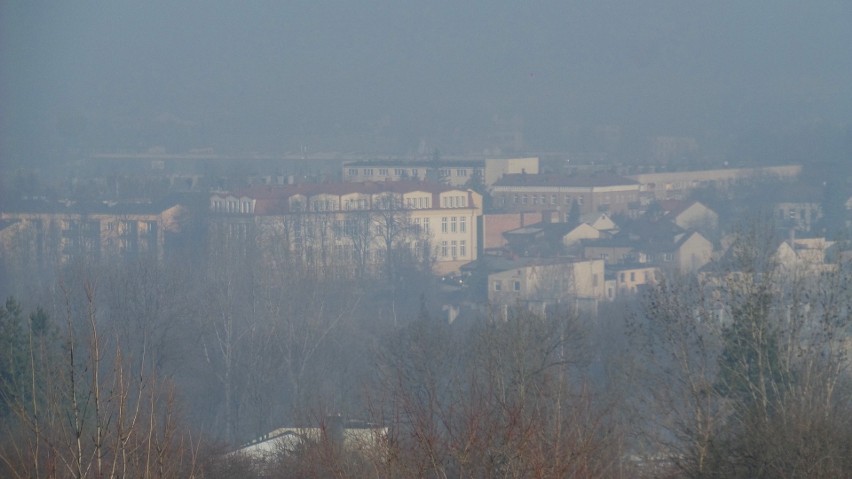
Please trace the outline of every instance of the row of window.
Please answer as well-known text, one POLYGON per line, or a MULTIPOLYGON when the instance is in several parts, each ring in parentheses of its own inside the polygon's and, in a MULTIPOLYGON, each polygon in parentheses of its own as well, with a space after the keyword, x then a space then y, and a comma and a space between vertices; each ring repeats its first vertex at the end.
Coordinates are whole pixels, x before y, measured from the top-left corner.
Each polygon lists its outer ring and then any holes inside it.
POLYGON ((431 208, 431 198, 427 197, 421 197, 417 198, 406 198, 406 207, 410 209, 426 209, 431 208))
MULTIPOLYGON (((498 292, 502 291, 502 281, 498 280, 496 280, 493 284, 493 291, 498 292)), ((520 281, 516 280, 512 281, 512 290, 515 292, 519 292, 521 288, 521 284, 520 281)))
MULTIPOLYGON (((394 176, 401 177, 409 176, 414 178, 418 177, 418 170, 414 168, 410 169, 398 168, 394 168, 393 171, 394 176)), ((362 176, 374 176, 376 171, 378 172, 378 176, 389 176, 389 168, 380 168, 376 169, 370 168, 365 168, 360 172, 362 176)), ((359 168, 350 168, 346 171, 348 176, 359 176, 359 168)))
MULTIPOLYGON (((359 168, 347 168, 347 176, 360 176, 374 176, 377 172, 379 176, 389 176, 390 168, 364 168, 359 171, 359 168)), ((450 168, 443 168, 438 171, 443 177, 449 177, 453 175, 457 177, 467 177, 471 176, 471 169, 467 168, 457 168, 454 170, 450 168)), ((418 177, 418 169, 394 168, 393 175, 399 177, 411 176, 412 177, 418 177)), ((472 171, 481 176, 483 172, 480 167, 472 171)))
MULTIPOLYGON (((512 198, 513 204, 550 205, 554 206, 559 204, 559 194, 519 194, 515 193, 512 198)), ((609 194, 605 194, 600 197, 601 203, 608 205, 613 197, 618 204, 636 200, 629 195, 615 194, 612 198, 609 194)), ((569 195, 565 195, 563 200, 565 205, 570 206, 575 199, 581 207, 584 203, 584 197, 580 195, 573 197, 569 195)))
POLYGON ((467 257, 467 245, 465 240, 458 241, 454 240, 449 241, 442 241, 439 254, 441 258, 463 258, 467 257))
POLYGON ((458 208, 467 207, 467 195, 455 195, 453 196, 443 196, 441 199, 441 208, 458 208))
MULTIPOLYGON (((548 195, 544 194, 513 194, 513 204, 519 204, 546 205, 547 204, 548 195)), ((571 205, 575 198, 579 206, 584 204, 584 197, 580 196, 574 197, 566 195, 564 198, 565 205, 571 205)), ((549 195, 550 205, 558 205, 558 195, 556 194, 549 195)))
MULTIPOLYGON (((650 278, 650 274, 647 270, 642 273, 644 274, 643 279, 645 283, 649 282, 650 278)), ((636 271, 629 273, 630 282, 636 282, 636 271)), ((619 277, 619 282, 625 282, 626 276, 626 272, 620 272, 619 277)))
POLYGON ((251 202, 248 200, 242 200, 242 201, 234 199, 229 200, 215 199, 213 201, 213 211, 217 212, 240 213, 251 213, 251 202))
POLYGON ((466 217, 454 217, 442 217, 441 226, 441 233, 456 233, 458 232, 463 233, 467 233, 467 226, 466 217))
POLYGON ((428 218, 422 218, 415 218, 414 221, 415 232, 417 233, 424 232, 428 234, 430 233, 430 219, 428 218))

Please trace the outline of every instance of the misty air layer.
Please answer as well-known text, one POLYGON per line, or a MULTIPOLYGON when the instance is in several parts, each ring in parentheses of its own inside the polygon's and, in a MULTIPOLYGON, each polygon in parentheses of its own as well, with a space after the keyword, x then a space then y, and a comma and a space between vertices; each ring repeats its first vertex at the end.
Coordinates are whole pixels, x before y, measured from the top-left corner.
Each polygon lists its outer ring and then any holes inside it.
POLYGON ((852 477, 852 52, 852 7, 847 1, 549 1, 513 5, 503 2, 118 2, 99 4, 3 2, 0 14, 0 477, 317 478, 461 478, 852 477))

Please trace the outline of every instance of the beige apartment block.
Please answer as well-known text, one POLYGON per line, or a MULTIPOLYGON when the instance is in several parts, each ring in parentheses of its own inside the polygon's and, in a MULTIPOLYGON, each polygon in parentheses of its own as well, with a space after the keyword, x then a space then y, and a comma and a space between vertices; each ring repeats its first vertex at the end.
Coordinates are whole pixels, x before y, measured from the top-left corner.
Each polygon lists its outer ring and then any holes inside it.
POLYGON ((174 204, 157 204, 143 203, 123 204, 102 202, 96 203, 80 203, 71 201, 52 203, 37 201, 18 205, 12 210, 0 212, 0 221, 4 225, 0 231, 0 241, 4 254, 14 255, 19 262, 47 267, 68 262, 73 259, 87 259, 92 260, 111 257, 149 257, 159 260, 163 258, 167 232, 179 232, 184 207, 174 204))
POLYGON ((725 188, 737 182, 763 178, 792 179, 798 177, 802 169, 801 165, 786 165, 780 166, 749 168, 732 168, 675 172, 648 173, 627 176, 639 183, 643 194, 658 200, 669 199, 683 199, 694 189, 711 186, 718 188, 725 188))
POLYGON ((348 269, 358 274, 370 272, 379 273, 377 265, 384 263, 388 254, 401 255, 429 263, 436 274, 445 274, 458 271, 461 266, 477 259, 477 220, 482 212, 482 196, 474 191, 426 182, 395 181, 391 182, 354 182, 258 187, 238 192, 213 194, 210 199, 210 208, 219 237, 226 236, 243 243, 251 241, 249 230, 254 230, 254 238, 269 261, 298 260, 324 271, 334 269, 338 272, 348 269))
POLYGON ((557 211, 563 219, 570 213, 574 204, 581 214, 604 212, 609 213, 625 213, 638 206, 639 196, 639 184, 635 180, 613 175, 559 175, 507 174, 494 184, 491 191, 495 207, 507 212, 528 211, 557 211))

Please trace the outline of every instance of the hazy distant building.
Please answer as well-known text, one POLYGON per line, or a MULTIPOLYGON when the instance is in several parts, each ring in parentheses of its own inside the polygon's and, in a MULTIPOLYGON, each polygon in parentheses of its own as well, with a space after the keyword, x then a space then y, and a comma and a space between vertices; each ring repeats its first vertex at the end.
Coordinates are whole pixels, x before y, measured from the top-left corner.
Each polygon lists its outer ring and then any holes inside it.
POLYGON ((683 199, 692 191, 698 188, 706 187, 725 188, 736 182, 755 179, 766 178, 791 179, 797 177, 801 172, 801 166, 797 165, 750 168, 734 168, 673 172, 647 173, 627 176, 639 183, 643 195, 651 199, 683 199))
POLYGON ((473 180, 490 186, 505 174, 518 173, 536 174, 539 170, 539 159, 535 157, 527 158, 472 160, 409 161, 397 160, 356 161, 344 163, 342 177, 346 182, 369 182, 427 180, 453 186, 466 186, 473 180))
POLYGON ((597 212, 624 213, 638 207, 639 193, 639 182, 620 176, 604 174, 580 175, 555 175, 507 174, 495 183, 491 190, 495 208, 508 212, 519 211, 558 211, 562 221, 570 214, 573 204, 581 214, 597 212))
POLYGON ((706 235, 713 235, 718 229, 719 221, 719 217, 717 213, 699 201, 679 200, 665 200, 658 202, 659 209, 662 215, 661 219, 669 221, 685 230, 694 229, 699 231, 706 235))
POLYGON ((167 234, 179 232, 184 208, 174 203, 162 203, 62 202, 30 201, 19 204, 0 212, 0 244, 4 256, 13 257, 22 265, 50 267, 76 259, 96 260, 100 258, 115 257, 131 258, 146 257, 158 260, 164 256, 167 234))
POLYGON ((488 275, 488 298, 490 303, 506 305, 524 304, 556 304, 574 301, 595 301, 605 299, 604 276, 604 260, 571 260, 563 259, 542 261, 538 264, 523 265, 488 275))
POLYGON ((607 299, 613 300, 617 298, 622 299, 636 295, 641 289, 655 285, 662 279, 662 272, 656 265, 637 263, 635 264, 618 264, 607 268, 607 299))

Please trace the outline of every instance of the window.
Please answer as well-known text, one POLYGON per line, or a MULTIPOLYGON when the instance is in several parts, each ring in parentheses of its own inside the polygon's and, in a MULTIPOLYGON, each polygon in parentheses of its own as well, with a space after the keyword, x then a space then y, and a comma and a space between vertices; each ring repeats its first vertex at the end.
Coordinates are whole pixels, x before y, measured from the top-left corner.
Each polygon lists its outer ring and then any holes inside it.
POLYGON ((394 174, 397 176, 404 176, 405 174, 405 170, 403 169, 397 168, 394 170, 394 174))
POLYGON ((447 233, 448 231, 448 218, 446 217, 442 217, 441 224, 441 232, 443 233, 447 233))
POLYGON ((456 176, 463 177, 469 176, 468 175, 468 173, 466 169, 457 169, 456 172, 456 176))
POLYGON ((441 256, 443 257, 447 257, 448 250, 447 245, 447 241, 442 241, 441 246, 441 256))
POLYGON ((467 256, 466 247, 466 242, 467 241, 463 240, 459 242, 459 251, 460 257, 462 257, 463 258, 467 256))
POLYGON ((579 206, 582 206, 584 204, 584 200, 583 196, 578 196, 577 198, 577 202, 579 206))
POLYGON ((633 282, 635 281, 635 272, 631 272, 630 275, 630 281, 633 282))
POLYGON ((349 169, 348 170, 348 175, 351 176, 356 176, 358 170, 355 168, 351 168, 349 169))
POLYGON ((466 233, 466 217, 460 217, 459 220, 459 229, 461 233, 466 233))
POLYGON ((513 197, 513 204, 518 204, 519 200, 519 196, 518 194, 514 194, 513 197))
POLYGON ((379 169, 379 175, 382 176, 387 176, 388 174, 388 169, 386 168, 383 168, 379 169))
POLYGON ((423 218, 423 227, 426 234, 430 233, 429 218, 423 218))
POLYGON ((625 281, 625 273, 623 272, 621 272, 619 276, 620 277, 620 281, 623 282, 625 281))
POLYGON ((536 195, 532 195, 532 203, 533 205, 537 205, 538 203, 538 197, 536 195))
POLYGON ((525 194, 521 196, 522 204, 526 205, 528 202, 528 196, 525 194))
POLYGON ((552 194, 551 197, 551 205, 556 205, 557 203, 557 196, 556 194, 552 194))
POLYGON ((540 204, 545 205, 546 203, 546 199, 544 194, 539 194, 540 204))
POLYGON ((454 259, 455 258, 458 256, 457 253, 457 242, 458 241, 454 240, 452 241, 451 242, 451 255, 454 259))
POLYGON ((367 176, 373 176, 373 169, 369 168, 365 168, 367 169, 364 169, 364 175, 367 176))
POLYGON ((501 281, 498 280, 493 282, 493 290, 498 292, 502 290, 502 285, 501 281))
POLYGON ((452 217, 451 219, 450 228, 450 232, 452 233, 456 233, 457 231, 457 217, 452 217))
POLYGON ((520 281, 516 281, 518 280, 514 281, 513 282, 513 289, 515 292, 519 292, 521 290, 521 286, 520 281))

